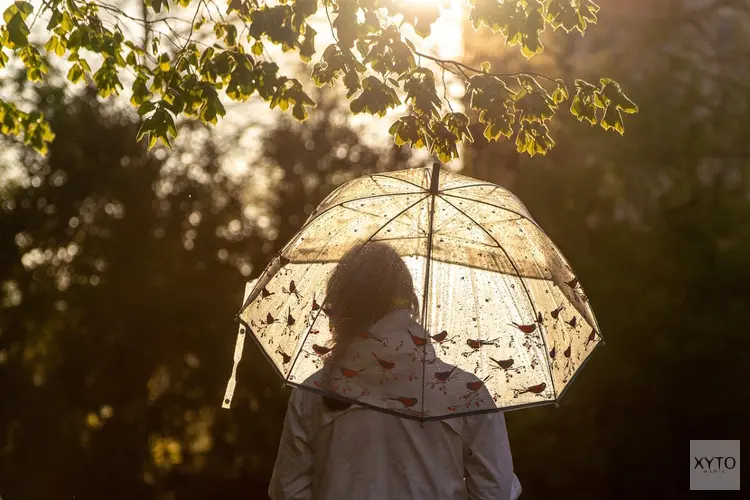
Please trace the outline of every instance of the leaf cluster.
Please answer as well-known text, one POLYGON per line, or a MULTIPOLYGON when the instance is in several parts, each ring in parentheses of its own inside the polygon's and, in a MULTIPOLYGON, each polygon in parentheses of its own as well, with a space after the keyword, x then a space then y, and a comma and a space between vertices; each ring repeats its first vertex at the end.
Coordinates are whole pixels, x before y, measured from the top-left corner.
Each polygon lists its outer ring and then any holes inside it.
MULTIPOLYGON (((102 98, 123 92, 122 75, 126 71, 134 73, 130 100, 144 120, 138 134, 151 148, 160 141, 167 146, 178 131, 175 122, 182 115, 213 125, 226 114, 221 95, 240 103, 254 95, 304 121, 314 103, 300 80, 282 75, 278 65, 268 58, 267 44, 276 45, 286 52, 296 51, 303 62, 313 62, 310 80, 317 86, 343 84, 352 112, 383 116, 405 103, 407 110, 389 129, 396 143, 427 148, 445 162, 458 156, 460 143, 474 140, 468 130, 473 118, 483 124, 485 139, 514 138, 519 152, 544 155, 555 144, 549 134, 549 123, 561 106, 572 97, 570 112, 580 120, 624 133, 623 113, 637 113, 637 106, 625 96, 617 82, 604 78, 597 86, 578 79, 572 84, 539 75, 490 73, 488 64, 479 69, 420 53, 404 34, 403 25, 410 25, 418 36, 427 37, 440 14, 438 6, 391 0, 286 0, 273 4, 251 0, 231 0, 224 15, 218 18, 211 15, 210 0, 146 0, 147 9, 160 17, 147 22, 149 26, 164 24, 176 34, 164 12, 174 9, 193 9, 189 34, 170 39, 175 49, 162 49, 163 34, 155 30, 148 48, 125 36, 118 22, 105 22, 104 12, 137 20, 110 4, 84 0, 48 0, 36 9, 27 1, 16 1, 2 13, 5 24, 0 29, 0 68, 8 62, 11 53, 23 62, 30 80, 41 81, 48 72, 47 57, 65 58, 70 65, 66 77, 73 83, 92 83, 102 98), (443 73, 452 72, 465 82, 476 117, 454 112, 439 94, 434 71, 422 63, 431 59, 443 73), (320 8, 325 9, 336 42, 324 48, 316 62, 316 32, 308 21, 320 8), (46 20, 47 40, 42 51, 28 42, 31 26, 39 16, 46 20), (92 68, 84 55, 85 51, 100 55, 98 67, 92 68), (196 40, 198 31, 209 38, 210 44, 196 40)), ((528 58, 544 50, 539 36, 548 27, 583 33, 590 24, 596 23, 598 8, 591 0, 468 0, 471 20, 477 30, 484 26, 501 35, 508 46, 518 46, 528 58)), ((40 152, 51 139, 49 131, 26 130, 24 123, 45 123, 42 116, 23 115, 11 104, 3 104, 3 120, 9 120, 2 133, 39 137, 32 142, 40 152)))

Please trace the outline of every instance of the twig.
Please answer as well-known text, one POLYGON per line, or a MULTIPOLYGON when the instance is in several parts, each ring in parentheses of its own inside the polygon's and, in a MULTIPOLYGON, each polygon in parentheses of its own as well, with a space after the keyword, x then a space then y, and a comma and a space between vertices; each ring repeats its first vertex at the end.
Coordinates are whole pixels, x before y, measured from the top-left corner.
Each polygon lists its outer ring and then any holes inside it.
POLYGON ((178 53, 178 58, 174 65, 173 70, 170 76, 169 82, 167 84, 167 92, 170 90, 172 82, 176 73, 178 72, 177 68, 182 60, 184 56, 186 49, 190 42, 192 37, 197 17, 203 6, 205 6, 205 0, 199 0, 198 5, 194 14, 192 20, 190 24, 190 31, 184 45, 183 46, 178 53))
POLYGON ((42 6, 41 8, 37 10, 31 23, 29 26, 29 31, 31 31, 32 30, 37 19, 41 13, 41 12, 45 10, 45 8, 50 9, 46 1, 42 1, 42 6))
MULTIPOLYGON (((527 75, 543 79, 554 83, 558 83, 555 79, 538 73, 530 72, 506 73, 497 73, 485 72, 481 69, 477 69, 466 64, 453 60, 443 59, 439 58, 415 51, 414 54, 437 63, 443 67, 443 65, 452 65, 463 73, 464 77, 468 78, 468 75, 463 71, 464 69, 475 73, 482 74, 482 73, 501 78, 517 77, 527 75)), ((567 87, 575 87, 575 85, 563 82, 567 87)))
POLYGON ((334 31, 333 25, 332 22, 328 8, 328 2, 324 1, 324 5, 326 14, 328 20, 329 28, 330 26, 332 36, 337 44, 339 43, 338 39, 334 31))
POLYGON ((91 2, 91 4, 108 11, 113 12, 123 17, 141 24, 146 25, 155 24, 161 22, 167 23, 167 21, 179 21, 187 24, 188 21, 182 18, 175 16, 166 16, 150 20, 134 17, 128 14, 118 7, 97 2, 91 2))
MULTIPOLYGON (((225 19, 223 14, 219 8, 216 4, 214 0, 206 0, 211 3, 217 11, 218 14, 222 22, 226 22, 226 19, 225 19)), ((209 9, 207 5, 207 9, 210 14, 210 7, 209 9)))
POLYGON ((446 69, 447 68, 443 67, 442 76, 442 82, 444 89, 444 98, 447 103, 449 108, 451 112, 454 112, 452 105, 447 95, 447 87, 445 77, 446 69))
POLYGON ((443 69, 459 77, 462 77, 467 80, 471 77, 465 72, 459 66, 456 71, 456 69, 452 69, 446 65, 446 63, 441 62, 437 62, 438 65, 443 69))

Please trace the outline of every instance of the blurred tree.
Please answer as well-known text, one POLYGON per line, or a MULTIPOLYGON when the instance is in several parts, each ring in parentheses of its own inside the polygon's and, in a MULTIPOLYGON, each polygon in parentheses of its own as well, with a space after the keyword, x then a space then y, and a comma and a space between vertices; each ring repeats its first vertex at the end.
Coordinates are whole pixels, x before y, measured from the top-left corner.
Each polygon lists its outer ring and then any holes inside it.
MULTIPOLYGON (((466 154, 468 172, 509 187, 526 202, 535 218, 565 253, 578 273, 595 310, 607 345, 597 352, 578 378, 559 409, 542 409, 510 414, 508 418, 518 474, 529 498, 547 498, 553 495, 581 499, 652 497, 683 499, 688 488, 685 466, 690 439, 739 439, 747 435, 745 422, 750 418, 750 393, 743 381, 749 379, 750 340, 741 328, 750 294, 744 284, 750 277, 750 206, 747 199, 750 192, 750 87, 747 83, 747 7, 747 2, 611 2, 604 2, 600 29, 569 49, 548 55, 544 71, 565 74, 570 71, 611 74, 627 86, 644 110, 624 141, 613 141, 596 130, 572 130, 562 121, 555 131, 561 145, 545 158, 526 159, 515 156, 509 144, 475 144, 466 154)), ((524 62, 501 53, 493 64, 522 69, 524 62)))
POLYGON ((221 169, 222 157, 203 126, 188 124, 169 160, 161 149, 149 154, 135 140, 136 118, 97 101, 94 89, 72 98, 59 89, 43 87, 34 94, 34 105, 45 111, 58 138, 45 158, 19 146, 4 176, 16 170, 14 186, 3 184, 0 218, 0 394, 0 493, 7 498, 41 499, 231 498, 264 497, 286 403, 278 379, 254 346, 248 345, 234 410, 224 412, 219 405, 230 369, 235 327, 232 319, 240 304, 245 274, 258 273, 310 211, 335 185, 364 170, 403 167, 409 155, 398 147, 385 154, 358 143, 355 131, 331 125, 330 115, 338 113, 334 101, 324 98, 323 115, 300 126, 285 120, 263 137, 264 163, 246 175, 231 178, 221 169), (257 197, 251 178, 263 169, 274 180, 265 198, 257 197), (272 215, 265 224, 257 213, 272 215))

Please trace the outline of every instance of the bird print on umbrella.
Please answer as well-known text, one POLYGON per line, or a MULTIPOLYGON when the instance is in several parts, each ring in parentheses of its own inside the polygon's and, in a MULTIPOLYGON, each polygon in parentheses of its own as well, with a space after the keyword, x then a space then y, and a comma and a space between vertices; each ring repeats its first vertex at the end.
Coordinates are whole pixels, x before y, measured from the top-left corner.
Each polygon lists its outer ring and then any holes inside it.
POLYGON ((294 280, 290 280, 288 291, 286 288, 282 288, 283 292, 290 295, 294 295, 297 299, 298 303, 300 299, 301 298, 294 280))
POLYGON ((540 396, 544 392, 548 385, 544 382, 539 383, 525 388, 519 389, 514 389, 514 399, 521 395, 528 393, 540 396))
POLYGON ((592 328, 590 333, 585 342, 584 343, 585 348, 588 349, 589 344, 594 343, 597 339, 597 334, 596 330, 592 328))
POLYGON ((367 369, 365 368, 357 370, 356 369, 346 368, 342 367, 341 369, 340 367, 340 372, 343 376, 347 378, 351 378, 355 377, 367 369))
POLYGON ((468 338, 466 344, 472 350, 462 353, 463 357, 467 357, 473 354, 478 353, 481 348, 487 346, 495 346, 498 339, 490 340, 478 339, 468 338))
MULTIPOLYGON (((575 293, 575 300, 578 302, 587 302, 588 300, 587 296, 583 292, 581 288, 579 280, 575 277, 564 283, 575 293)), ((570 271, 569 266, 568 269, 570 271)))
POLYGON ((560 306, 551 311, 550 314, 553 319, 556 320, 558 319, 559 315, 562 311, 564 309, 564 305, 560 305, 560 306))
POLYGON ((512 358, 498 360, 492 357, 489 357, 490 361, 495 365, 490 367, 494 370, 501 370, 504 374, 506 378, 506 382, 510 380, 513 376, 513 373, 517 373, 521 368, 515 365, 515 360, 512 358))
POLYGON ((422 347, 426 346, 429 342, 428 338, 426 337, 414 335, 410 330, 408 330, 410 337, 412 341, 416 347, 422 347))
POLYGON ((552 360, 550 364, 551 368, 556 369, 558 368, 557 361, 557 347, 554 343, 548 354, 549 359, 552 360))
POLYGON ((277 351, 278 354, 282 356, 282 361, 284 364, 288 364, 291 360, 291 356, 286 353, 279 347, 277 351))
POLYGON ((417 404, 418 400, 417 398, 413 397, 397 396, 399 397, 386 397, 385 399, 389 401, 396 401, 405 407, 409 408, 413 407, 417 404))
POLYGON ((438 371, 433 374, 434 380, 428 382, 429 387, 432 389, 438 388, 443 394, 447 394, 448 390, 447 388, 447 384, 452 378, 456 374, 457 366, 453 366, 453 367, 447 370, 438 371))
POLYGON ((486 382, 490 380, 492 376, 488 376, 482 380, 474 380, 465 383, 465 387, 468 391, 463 395, 461 399, 464 400, 464 407, 468 409, 473 406, 478 407, 481 405, 482 401, 477 400, 481 398, 480 390, 486 387, 486 382))
POLYGON ((362 340, 373 340, 382 344, 387 345, 387 341, 384 339, 375 335, 374 335, 370 332, 366 330, 361 330, 357 335, 358 338, 362 340))
POLYGON ((430 335, 431 343, 439 347, 444 354, 449 350, 451 346, 456 344, 455 338, 456 340, 457 336, 455 335, 450 336, 447 330, 445 329, 434 335, 430 335))
POLYGON ((327 355, 333 351, 334 347, 330 347, 318 345, 319 344, 313 344, 312 347, 313 352, 319 356, 323 357, 327 355))
MULTIPOLYGON (((476 411, 526 404, 555 402, 561 380, 568 383, 602 339, 580 282, 557 249, 535 224, 522 204, 505 189, 440 170, 436 192, 430 185, 430 170, 416 169, 395 175, 381 174, 389 183, 381 185, 368 184, 367 207, 361 207, 356 193, 337 192, 338 201, 323 201, 299 232, 262 274, 238 316, 287 381, 297 386, 314 385, 311 376, 326 367, 331 359, 339 360, 332 376, 340 395, 349 386, 369 404, 414 416, 440 417, 441 412, 467 411, 466 402, 476 411), (365 327, 357 332, 334 357, 336 346, 325 283, 338 258, 353 244, 386 235, 412 270, 419 300, 418 327, 406 331, 402 338, 391 337, 365 327), (377 379, 404 382, 403 391, 393 391, 386 398, 358 384, 377 379), (441 407, 431 392, 446 393, 469 396, 450 411, 451 401, 441 407), (423 254, 431 230, 434 240, 431 256, 423 254), (496 222, 501 213, 513 214, 502 226, 496 222), (429 260, 434 271, 425 277, 425 262, 429 260), (399 363, 403 360, 420 367, 418 371, 399 363), (527 245, 539 245, 539 250, 529 251, 527 245), (415 244, 399 244, 415 237, 415 244), (487 380, 487 373, 498 374, 487 380), (434 198, 434 213, 429 207, 434 198), (434 225, 426 224, 434 216, 434 225)), ((401 296, 393 304, 403 303, 401 296)))
POLYGON ((396 365, 394 362, 383 359, 377 356, 377 355, 374 351, 372 354, 376 361, 379 367, 385 372, 390 372, 394 369, 396 365))

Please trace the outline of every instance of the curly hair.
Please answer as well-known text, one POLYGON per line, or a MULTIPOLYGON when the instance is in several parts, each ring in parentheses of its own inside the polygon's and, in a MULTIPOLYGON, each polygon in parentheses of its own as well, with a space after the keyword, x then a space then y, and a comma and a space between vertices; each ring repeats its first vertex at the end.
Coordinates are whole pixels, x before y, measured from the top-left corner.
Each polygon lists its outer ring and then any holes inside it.
MULTIPOLYGON (((409 309, 418 313, 419 304, 410 271, 395 249, 383 242, 371 242, 351 248, 341 259, 329 278, 327 285, 327 296, 324 308, 329 318, 333 338, 336 348, 330 358, 326 361, 324 381, 330 380, 330 374, 337 368, 347 352, 349 346, 357 335, 391 312, 397 309, 409 309)), ((324 396, 325 405, 328 409, 336 411, 348 408, 350 403, 324 396)))

